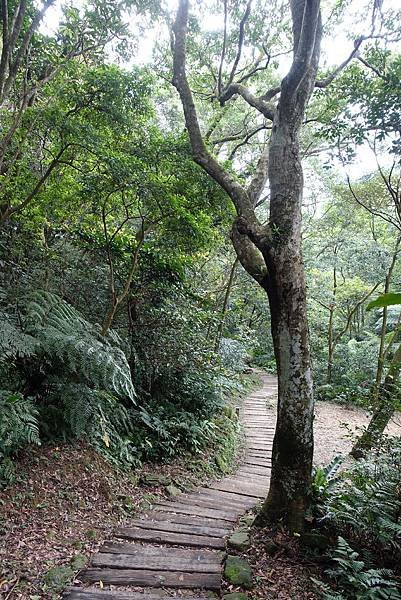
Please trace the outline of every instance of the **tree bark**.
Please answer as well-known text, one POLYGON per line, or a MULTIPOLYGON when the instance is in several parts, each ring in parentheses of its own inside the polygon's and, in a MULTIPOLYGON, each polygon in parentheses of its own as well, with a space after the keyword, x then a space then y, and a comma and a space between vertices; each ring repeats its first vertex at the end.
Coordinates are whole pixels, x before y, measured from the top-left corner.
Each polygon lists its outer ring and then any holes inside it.
MULTIPOLYGON (((336 305, 337 283, 337 275, 336 266, 333 269, 333 283, 332 300, 329 306, 329 314, 328 337, 328 354, 327 373, 326 382, 331 385, 332 377, 333 360, 334 352, 334 313, 336 305)), ((335 254, 337 253, 335 249, 335 254)))
POLYGON ((310 486, 313 454, 313 413, 314 405, 309 336, 306 306, 306 286, 301 247, 301 216, 303 185, 303 174, 299 151, 299 134, 306 107, 314 86, 319 58, 321 30, 319 3, 291 2, 294 27, 294 62, 289 74, 283 81, 278 108, 273 123, 269 152, 270 220, 275 232, 274 241, 264 254, 268 273, 267 287, 271 316, 271 325, 278 377, 278 409, 276 430, 273 444, 271 481, 268 496, 262 507, 259 519, 260 524, 282 518, 291 530, 302 531, 310 486), (298 64, 298 55, 303 44, 308 46, 309 63, 307 69, 298 64), (314 40, 309 46, 304 36, 314 40), (303 3, 302 18, 298 11, 303 3))

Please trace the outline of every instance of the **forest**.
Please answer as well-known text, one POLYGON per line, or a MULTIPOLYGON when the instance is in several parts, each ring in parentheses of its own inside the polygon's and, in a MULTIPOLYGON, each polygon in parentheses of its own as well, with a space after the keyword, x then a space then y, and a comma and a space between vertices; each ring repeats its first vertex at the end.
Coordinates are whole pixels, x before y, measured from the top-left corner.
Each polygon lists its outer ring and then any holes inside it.
POLYGON ((1 0, 0 91, 0 598, 34 600, 191 600, 401 600, 401 132, 401 6, 392 0, 1 0))

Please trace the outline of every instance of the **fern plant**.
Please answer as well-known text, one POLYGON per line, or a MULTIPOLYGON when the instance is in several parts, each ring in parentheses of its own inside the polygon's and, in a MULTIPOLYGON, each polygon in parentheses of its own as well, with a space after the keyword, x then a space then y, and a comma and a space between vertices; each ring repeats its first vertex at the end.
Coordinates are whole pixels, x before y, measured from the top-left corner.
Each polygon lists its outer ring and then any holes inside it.
POLYGON ((313 501, 316 502, 324 500, 327 496, 329 491, 338 480, 336 476, 340 467, 343 462, 343 457, 340 455, 336 455, 330 462, 328 465, 321 467, 321 466, 314 468, 312 475, 312 487, 313 501))
POLYGON ((366 568, 364 561, 359 559, 359 554, 353 550, 344 538, 339 537, 337 545, 332 554, 331 559, 333 563, 333 567, 324 571, 328 578, 334 582, 335 590, 328 584, 316 579, 311 578, 318 590, 323 600, 401 600, 398 584, 393 577, 392 571, 385 569, 366 568))
POLYGON ((25 327, 27 332, 37 339, 43 352, 52 361, 62 367, 63 372, 68 371, 70 375, 95 389, 106 390, 121 398, 128 398, 134 403, 135 393, 128 363, 124 352, 116 345, 111 343, 100 334, 100 327, 90 323, 83 318, 78 311, 58 296, 44 291, 38 291, 31 295, 26 307, 25 327))
POLYGON ((0 482, 3 483, 12 481, 14 474, 14 466, 12 460, 14 453, 28 444, 40 444, 39 428, 37 419, 38 415, 38 411, 30 398, 24 398, 21 393, 15 393, 5 390, 0 390, 0 482))
POLYGON ((354 539, 361 545, 386 554, 387 559, 396 558, 401 551, 401 496, 400 491, 401 469, 401 441, 389 440, 382 448, 368 458, 349 467, 344 476, 336 481, 325 498, 325 502, 319 507, 321 521, 343 532, 349 539, 354 539))

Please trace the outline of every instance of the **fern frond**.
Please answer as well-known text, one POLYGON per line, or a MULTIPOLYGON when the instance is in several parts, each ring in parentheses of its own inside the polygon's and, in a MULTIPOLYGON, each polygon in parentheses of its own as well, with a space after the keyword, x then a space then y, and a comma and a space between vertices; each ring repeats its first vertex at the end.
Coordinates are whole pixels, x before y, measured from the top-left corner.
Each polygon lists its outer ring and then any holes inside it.
POLYGON ((78 311, 56 295, 43 291, 37 291, 31 297, 26 308, 26 327, 28 332, 38 339, 44 352, 52 359, 58 361, 66 370, 82 379, 84 383, 96 389, 109 391, 122 398, 128 398, 134 403, 135 394, 129 366, 124 352, 118 347, 112 345, 105 337, 101 336, 99 327, 90 323, 83 318, 78 311))

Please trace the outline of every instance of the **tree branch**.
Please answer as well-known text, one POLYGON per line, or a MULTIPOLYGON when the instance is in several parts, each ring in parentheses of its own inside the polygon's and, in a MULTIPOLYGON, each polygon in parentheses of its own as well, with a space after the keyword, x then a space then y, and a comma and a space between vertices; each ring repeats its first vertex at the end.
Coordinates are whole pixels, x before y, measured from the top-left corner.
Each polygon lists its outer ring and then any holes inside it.
POLYGON ((32 200, 38 193, 46 181, 50 176, 55 167, 59 164, 59 160, 69 145, 62 148, 58 153, 52 160, 48 166, 45 172, 35 185, 33 189, 21 203, 17 205, 8 207, 4 211, 0 216, 0 225, 4 224, 8 220, 11 215, 24 209, 32 200))
POLYGON ((287 101, 293 98, 307 73, 313 60, 317 60, 319 56, 315 56, 316 51, 320 44, 315 42, 319 41, 321 20, 320 11, 320 0, 290 0, 290 6, 292 15, 294 44, 294 58, 290 69, 282 83, 282 91, 285 91, 287 101))
POLYGON ((257 165, 255 174, 248 188, 248 194, 254 206, 256 205, 265 187, 268 177, 269 151, 269 145, 267 144, 262 152, 257 165))
POLYGON ((231 84, 233 82, 238 65, 241 57, 243 44, 244 40, 245 30, 245 24, 249 17, 251 8, 252 0, 248 0, 245 12, 240 22, 239 31, 238 47, 237 52, 231 71, 228 83, 231 84))
POLYGON ((262 286, 266 285, 268 274, 264 259, 261 253, 245 234, 241 233, 238 220, 236 220, 233 225, 230 236, 237 256, 242 266, 250 276, 262 286))
POLYGON ((328 86, 344 69, 355 57, 360 58, 358 55, 359 49, 364 39, 363 37, 359 37, 354 43, 354 47, 352 51, 346 60, 342 63, 329 75, 325 78, 321 80, 317 80, 314 87, 320 88, 324 88, 328 86))
POLYGON ((193 96, 186 76, 186 42, 189 4, 189 0, 180 0, 176 18, 173 28, 173 84, 176 88, 180 96, 184 111, 185 120, 189 135, 194 160, 228 193, 234 204, 238 214, 248 219, 253 224, 256 220, 252 204, 244 189, 218 162, 207 150, 203 140, 193 96))
POLYGON ((228 13, 227 4, 227 0, 224 0, 224 25, 223 44, 220 63, 219 68, 218 75, 218 79, 217 92, 219 96, 221 94, 222 86, 222 75, 225 56, 226 51, 227 33, 227 21, 228 13))
POLYGON ((240 95, 248 104, 259 111, 267 120, 273 121, 275 112, 275 108, 268 103, 263 96, 258 97, 252 94, 249 89, 239 83, 231 83, 222 93, 219 98, 220 103, 222 106, 236 94, 240 95))

